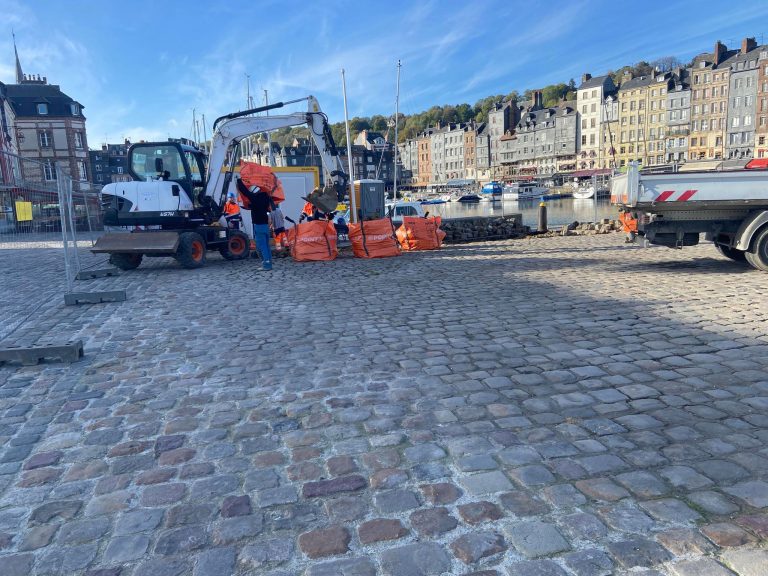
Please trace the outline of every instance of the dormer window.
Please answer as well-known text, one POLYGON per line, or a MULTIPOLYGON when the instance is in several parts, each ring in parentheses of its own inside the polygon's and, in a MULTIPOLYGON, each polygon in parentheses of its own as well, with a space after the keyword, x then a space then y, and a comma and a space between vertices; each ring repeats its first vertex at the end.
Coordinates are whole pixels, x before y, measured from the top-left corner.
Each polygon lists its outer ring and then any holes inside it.
POLYGON ((45 103, 38 103, 37 106, 37 113, 40 115, 48 115, 48 105, 45 103))
POLYGON ((80 114, 80 106, 76 103, 72 103, 71 105, 70 103, 71 114, 74 116, 79 116, 80 114))

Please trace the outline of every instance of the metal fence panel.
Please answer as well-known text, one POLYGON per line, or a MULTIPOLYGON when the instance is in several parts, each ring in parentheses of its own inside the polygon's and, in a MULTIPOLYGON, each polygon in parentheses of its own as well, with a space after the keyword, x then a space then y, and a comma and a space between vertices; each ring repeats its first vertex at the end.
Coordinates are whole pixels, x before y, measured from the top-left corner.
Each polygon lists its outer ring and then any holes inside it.
POLYGON ((82 266, 92 260, 92 255, 81 259, 81 254, 89 244, 89 238, 77 238, 85 229, 91 237, 94 226, 98 227, 98 220, 94 221, 92 214, 98 214, 98 196, 93 194, 73 194, 72 180, 55 162, 41 162, 6 152, 0 152, 0 340, 8 339, 24 323, 44 316, 47 309, 61 305, 63 294, 72 291, 77 273, 82 266))

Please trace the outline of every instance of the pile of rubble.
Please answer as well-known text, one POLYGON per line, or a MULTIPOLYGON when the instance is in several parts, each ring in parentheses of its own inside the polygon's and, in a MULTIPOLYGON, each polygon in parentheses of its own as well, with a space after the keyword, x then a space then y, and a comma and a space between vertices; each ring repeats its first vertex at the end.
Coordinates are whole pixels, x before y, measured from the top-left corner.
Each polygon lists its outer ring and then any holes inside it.
POLYGON ((446 232, 445 243, 463 243, 477 241, 510 239, 525 237, 528 229, 522 225, 522 214, 512 214, 501 217, 483 217, 452 219, 443 219, 441 229, 446 232))
POLYGON ((563 226, 559 233, 562 236, 585 235, 605 234, 622 230, 622 224, 617 220, 603 219, 598 222, 588 222, 582 223, 575 221, 570 224, 563 226))

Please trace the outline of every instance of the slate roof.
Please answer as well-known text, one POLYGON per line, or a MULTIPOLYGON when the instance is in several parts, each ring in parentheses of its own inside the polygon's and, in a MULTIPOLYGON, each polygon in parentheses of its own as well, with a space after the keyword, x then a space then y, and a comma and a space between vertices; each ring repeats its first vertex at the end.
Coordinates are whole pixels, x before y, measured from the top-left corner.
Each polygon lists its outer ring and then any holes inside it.
MULTIPOLYGON (((43 84, 9 84, 5 86, 8 101, 12 104, 16 117, 73 117, 70 104, 77 103, 82 111, 82 105, 61 91, 59 85, 43 84), (37 114, 37 106, 40 102, 48 105, 48 114, 44 115, 37 114)), ((78 114, 78 118, 83 117, 78 114)))
POLYGON ((655 82, 655 77, 652 75, 646 75, 630 79, 625 82, 622 82, 619 91, 624 91, 644 87, 649 85, 655 82))
POLYGON ((594 77, 581 84, 577 89, 579 90, 591 88, 601 86, 606 79, 610 79, 610 75, 604 75, 602 76, 594 77))

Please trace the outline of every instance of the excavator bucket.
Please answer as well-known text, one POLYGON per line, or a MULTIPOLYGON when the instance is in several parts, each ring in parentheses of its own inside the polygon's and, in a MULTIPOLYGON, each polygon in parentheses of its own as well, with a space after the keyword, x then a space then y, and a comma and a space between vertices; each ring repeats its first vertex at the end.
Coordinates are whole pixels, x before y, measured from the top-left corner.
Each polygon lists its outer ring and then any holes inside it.
POLYGON ((108 233, 98 238, 95 244, 90 250, 94 253, 170 254, 175 253, 177 249, 179 240, 179 234, 175 232, 148 231, 146 232, 122 233, 108 233))
POLYGON ((327 213, 336 210, 339 202, 338 195, 335 188, 332 186, 326 186, 323 188, 316 188, 305 198, 308 202, 317 208, 322 212, 327 213))

